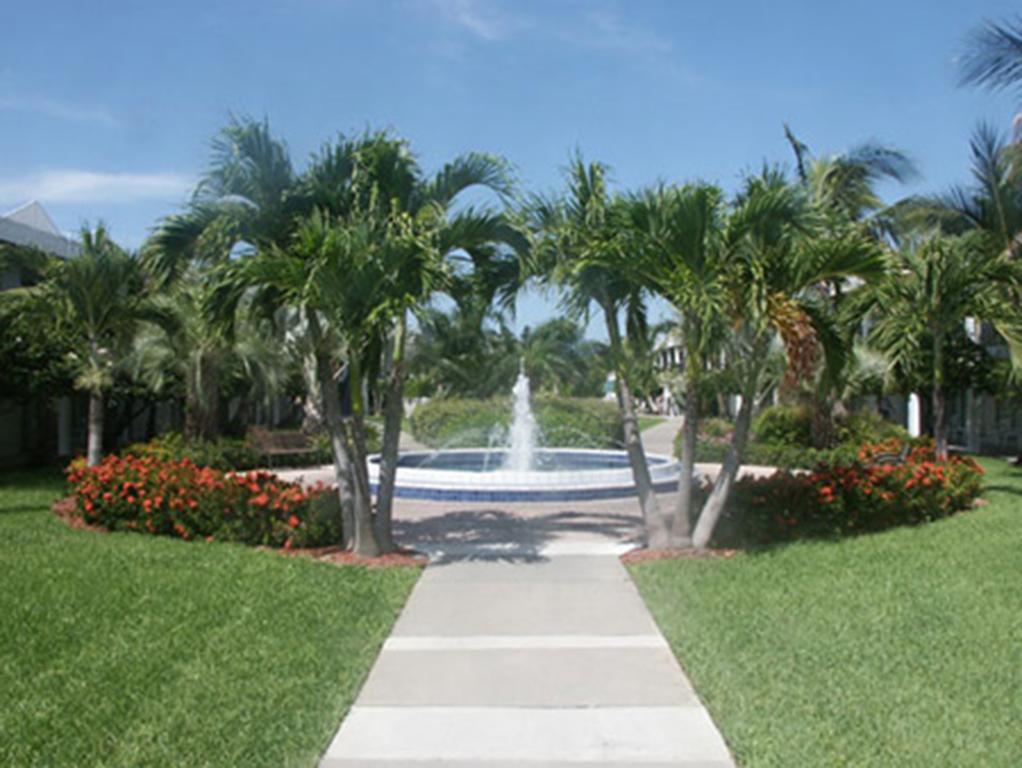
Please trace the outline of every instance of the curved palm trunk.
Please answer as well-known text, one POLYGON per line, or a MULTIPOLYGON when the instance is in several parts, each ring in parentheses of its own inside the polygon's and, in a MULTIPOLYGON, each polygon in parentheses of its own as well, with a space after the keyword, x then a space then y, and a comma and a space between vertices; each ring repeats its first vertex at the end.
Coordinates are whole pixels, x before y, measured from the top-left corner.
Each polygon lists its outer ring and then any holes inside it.
POLYGON ((677 547, 686 547, 692 545, 692 532, 691 511, 700 413, 699 404, 698 377, 699 371, 698 362, 689 350, 686 361, 685 406, 682 439, 681 472, 679 479, 677 500, 671 530, 671 545, 677 547))
MULTIPOLYGON (((652 549, 663 549, 669 545, 667 529, 652 482, 642 442, 632 394, 626 377, 619 365, 616 375, 616 394, 622 419, 625 446, 639 498, 644 525, 645 546, 652 549)), ((602 307, 606 322, 612 355, 619 360, 623 352, 616 313, 612 308, 602 307)))
POLYGON ((328 362, 321 355, 317 355, 317 368, 320 378, 320 389, 322 396, 326 427, 330 442, 341 509, 343 545, 350 546, 353 537, 355 514, 354 507, 356 502, 349 449, 342 418, 340 400, 336 385, 330 374, 328 362))
POLYGON ((218 437, 220 430, 220 378, 218 366, 209 354, 203 353, 199 359, 199 369, 191 378, 192 385, 186 393, 185 437, 191 440, 201 440, 212 441, 218 437))
POLYGON ((722 513, 725 508, 738 473, 742 463, 751 425, 751 417, 759 381, 760 370, 758 366, 750 374, 745 388, 742 394, 742 402, 738 412, 731 444, 713 488, 700 513, 691 542, 696 549, 703 549, 707 547, 722 513))
POLYGON ((390 375, 384 398, 384 421, 375 525, 377 540, 383 553, 396 550, 392 529, 392 512, 395 489, 400 436, 403 416, 404 355, 406 343, 406 318, 403 313, 397 325, 390 375))
POLYGON ((302 370, 306 388, 306 396, 303 402, 303 412, 302 431, 311 434, 315 433, 323 429, 325 425, 321 387, 316 372, 315 355, 306 355, 303 361, 302 370))
POLYGON ((96 466, 102 461, 102 446, 104 423, 104 404, 102 392, 92 391, 89 395, 88 419, 87 454, 87 466, 96 466))
POLYGON ((368 477, 367 456, 364 421, 363 381, 357 359, 353 356, 349 361, 349 384, 352 401, 351 434, 352 456, 352 472, 354 492, 354 521, 352 551, 356 554, 366 557, 377 557, 380 553, 380 547, 375 536, 373 521, 372 502, 372 495, 368 477))
POLYGON ((307 317, 311 346, 303 371, 307 376, 315 379, 315 391, 321 398, 321 410, 330 442, 341 512, 342 532, 342 545, 350 547, 354 528, 354 489, 346 434, 344 429, 340 399, 337 386, 332 376, 330 362, 326 355, 320 352, 321 334, 316 316, 310 312, 307 317))

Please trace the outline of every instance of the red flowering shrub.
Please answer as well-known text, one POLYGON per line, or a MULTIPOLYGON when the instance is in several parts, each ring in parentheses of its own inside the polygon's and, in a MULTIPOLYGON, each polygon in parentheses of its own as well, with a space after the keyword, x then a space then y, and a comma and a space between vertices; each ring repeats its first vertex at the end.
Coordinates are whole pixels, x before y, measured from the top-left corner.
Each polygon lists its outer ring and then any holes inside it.
POLYGON ((134 531, 192 539, 220 540, 287 548, 334 544, 341 540, 340 512, 336 491, 321 485, 306 490, 297 484, 285 482, 266 472, 227 473, 208 467, 200 467, 188 460, 163 461, 155 457, 109 456, 98 466, 90 468, 81 461, 72 462, 66 475, 76 500, 77 511, 85 521, 111 530, 134 531))
POLYGON ((801 473, 779 471, 770 477, 741 479, 735 486, 732 502, 719 524, 715 542, 722 546, 758 545, 809 537, 830 537, 882 530, 899 525, 916 524, 945 517, 970 507, 982 490, 982 468, 971 458, 953 456, 946 461, 937 461, 932 444, 914 444, 901 461, 877 463, 879 456, 900 456, 905 444, 895 439, 886 443, 863 445, 856 460, 818 464, 812 471, 801 473))

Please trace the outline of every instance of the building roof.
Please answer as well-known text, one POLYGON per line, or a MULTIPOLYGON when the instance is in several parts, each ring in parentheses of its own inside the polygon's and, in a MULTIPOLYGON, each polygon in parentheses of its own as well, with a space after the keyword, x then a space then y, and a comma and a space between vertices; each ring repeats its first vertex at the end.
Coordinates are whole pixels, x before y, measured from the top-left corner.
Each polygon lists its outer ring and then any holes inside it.
POLYGON ((0 242, 6 242, 16 245, 36 248, 63 258, 76 256, 80 247, 78 243, 62 234, 48 214, 38 202, 33 201, 10 212, 0 216, 0 242))

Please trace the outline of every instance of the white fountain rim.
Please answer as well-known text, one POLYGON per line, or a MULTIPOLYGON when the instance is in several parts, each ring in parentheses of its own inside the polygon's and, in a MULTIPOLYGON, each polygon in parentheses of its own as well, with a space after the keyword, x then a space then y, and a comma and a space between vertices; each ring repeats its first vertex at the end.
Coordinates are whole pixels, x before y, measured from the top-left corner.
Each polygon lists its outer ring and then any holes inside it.
MULTIPOLYGON (((512 492, 532 490, 567 491, 599 489, 620 490, 635 487, 630 466, 626 465, 618 468, 584 469, 572 469, 556 471, 522 471, 496 469, 484 472, 465 470, 398 466, 397 482, 400 487, 424 489, 508 491, 512 492)), ((671 457, 660 454, 646 454, 652 482, 656 484, 676 480, 680 473, 680 463, 671 457)), ((400 456, 431 455, 439 453, 485 453, 500 449, 467 448, 455 449, 421 450, 402 452, 400 456)), ((541 448, 538 452, 585 453, 592 455, 626 455, 625 451, 601 449, 541 448)), ((370 480, 375 483, 378 479, 380 454, 369 456, 370 480)))

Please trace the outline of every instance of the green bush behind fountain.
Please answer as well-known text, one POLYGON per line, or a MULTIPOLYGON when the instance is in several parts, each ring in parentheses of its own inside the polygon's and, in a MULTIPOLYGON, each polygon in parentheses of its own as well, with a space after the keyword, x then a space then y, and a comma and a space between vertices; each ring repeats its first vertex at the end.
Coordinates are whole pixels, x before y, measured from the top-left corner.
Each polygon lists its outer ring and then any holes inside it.
MULTIPOLYGON (((510 397, 483 399, 438 398, 419 405, 408 420, 414 438, 430 448, 463 448, 502 445, 509 429, 512 413, 510 397)), ((540 430, 539 445, 545 447, 591 448, 595 449, 620 448, 622 443, 622 431, 618 410, 613 402, 592 398, 571 398, 540 394, 533 397, 533 411, 540 430)))

